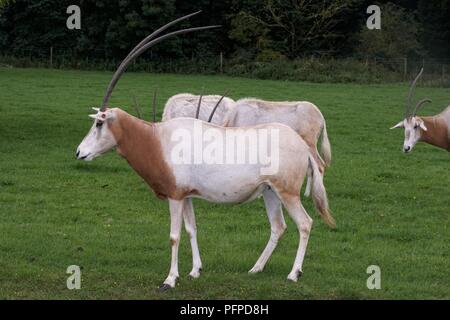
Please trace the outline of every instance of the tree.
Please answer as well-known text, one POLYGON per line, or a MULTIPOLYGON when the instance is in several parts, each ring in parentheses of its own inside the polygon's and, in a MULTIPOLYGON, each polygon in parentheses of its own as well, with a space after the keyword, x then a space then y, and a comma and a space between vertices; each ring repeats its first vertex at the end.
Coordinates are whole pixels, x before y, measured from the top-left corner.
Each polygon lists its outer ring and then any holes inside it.
POLYGON ((22 52, 32 51, 36 52, 44 48, 47 50, 54 43, 59 43, 63 46, 69 47, 75 42, 73 38, 68 37, 67 29, 65 24, 66 16, 66 9, 70 1, 41 0, 43 1, 25 0, 19 1, 8 1, 2 9, 0 24, 0 34, 3 34, 2 49, 6 48, 11 52, 15 54, 22 52))
POLYGON ((444 58, 448 59, 450 55, 450 2, 447 0, 436 0, 432 1, 426 0, 420 0, 418 4, 418 16, 423 26, 420 38, 424 48, 430 55, 439 58, 444 58))
POLYGON ((341 26, 345 21, 345 17, 354 7, 356 1, 350 0, 321 1, 307 0, 295 1, 289 0, 264 0, 261 10, 242 10, 233 20, 230 36, 241 43, 263 41, 264 47, 268 46, 282 53, 290 58, 294 58, 315 51, 328 51, 335 50, 346 36, 341 26))
POLYGON ((363 57, 377 57, 385 59, 396 59, 419 53, 421 48, 418 39, 420 25, 415 18, 414 14, 395 4, 391 3, 387 3, 381 6, 381 30, 370 30, 364 25, 357 36, 358 46, 357 44, 356 52, 363 57))

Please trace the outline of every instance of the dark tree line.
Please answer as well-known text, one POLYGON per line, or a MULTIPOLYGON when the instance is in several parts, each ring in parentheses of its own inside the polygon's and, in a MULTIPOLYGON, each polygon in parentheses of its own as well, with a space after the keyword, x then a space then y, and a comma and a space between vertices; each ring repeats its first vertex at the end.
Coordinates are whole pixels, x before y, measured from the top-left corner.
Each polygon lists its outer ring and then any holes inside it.
POLYGON ((177 28, 215 24, 223 25, 222 29, 193 34, 162 43, 146 55, 176 58, 215 55, 222 51, 227 57, 252 61, 266 61, 297 58, 314 55, 335 57, 357 55, 377 56, 389 58, 408 56, 422 56, 445 59, 450 57, 450 0, 405 0, 392 2, 378 1, 382 11, 382 31, 368 31, 365 25, 367 17, 366 8, 374 1, 358 0, 227 0, 120 0, 116 1, 100 0, 0 0, 0 52, 17 55, 48 50, 49 47, 70 49, 75 56, 110 59, 124 57, 131 47, 158 27, 177 17, 202 9, 202 14, 180 24, 177 28), (66 7, 75 3, 81 7, 81 30, 67 30, 66 25, 66 7))

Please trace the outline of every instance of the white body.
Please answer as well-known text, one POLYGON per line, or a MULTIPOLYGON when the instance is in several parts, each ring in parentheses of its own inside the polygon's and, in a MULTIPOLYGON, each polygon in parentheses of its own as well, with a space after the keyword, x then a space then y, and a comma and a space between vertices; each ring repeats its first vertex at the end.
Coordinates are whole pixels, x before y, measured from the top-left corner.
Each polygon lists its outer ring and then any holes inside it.
POLYGON ((231 122, 233 126, 245 126, 275 122, 281 123, 290 127, 299 134, 314 151, 317 151, 317 144, 321 133, 323 134, 322 151, 326 165, 329 165, 331 161, 331 151, 327 133, 325 120, 321 112, 317 106, 310 102, 306 101, 282 101, 278 102, 268 101, 252 98, 245 98, 237 101, 234 110, 234 114, 231 122))

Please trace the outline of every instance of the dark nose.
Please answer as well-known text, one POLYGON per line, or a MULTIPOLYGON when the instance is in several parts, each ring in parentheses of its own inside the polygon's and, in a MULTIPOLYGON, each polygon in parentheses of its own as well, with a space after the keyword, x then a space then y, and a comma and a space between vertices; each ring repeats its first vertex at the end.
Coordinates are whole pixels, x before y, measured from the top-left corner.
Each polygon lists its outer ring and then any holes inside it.
POLYGON ((411 148, 412 147, 408 146, 404 148, 405 153, 406 152, 409 152, 411 148))

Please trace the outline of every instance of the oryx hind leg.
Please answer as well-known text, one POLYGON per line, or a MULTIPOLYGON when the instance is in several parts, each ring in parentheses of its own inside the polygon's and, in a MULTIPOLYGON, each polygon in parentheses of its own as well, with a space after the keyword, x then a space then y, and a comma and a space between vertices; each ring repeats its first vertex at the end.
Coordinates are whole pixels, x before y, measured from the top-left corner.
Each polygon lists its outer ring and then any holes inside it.
POLYGON ((268 217, 270 222, 271 228, 271 233, 270 238, 264 250, 252 269, 248 272, 252 273, 256 273, 262 271, 265 265, 272 254, 277 245, 278 241, 281 237, 286 229, 286 225, 282 211, 281 202, 278 197, 272 189, 268 189, 263 192, 263 196, 265 204, 268 217))
POLYGON ((305 254, 313 221, 301 204, 300 199, 298 195, 281 195, 281 200, 283 204, 287 210, 289 214, 297 226, 300 235, 299 244, 296 256, 293 267, 287 278, 295 282, 299 279, 297 278, 302 275, 302 267, 305 254))
POLYGON ((193 266, 192 271, 188 274, 193 278, 199 278, 202 265, 197 240, 197 230, 196 226, 195 215, 191 198, 184 199, 183 210, 183 215, 185 226, 186 231, 190 239, 191 246, 192 252, 193 266))

